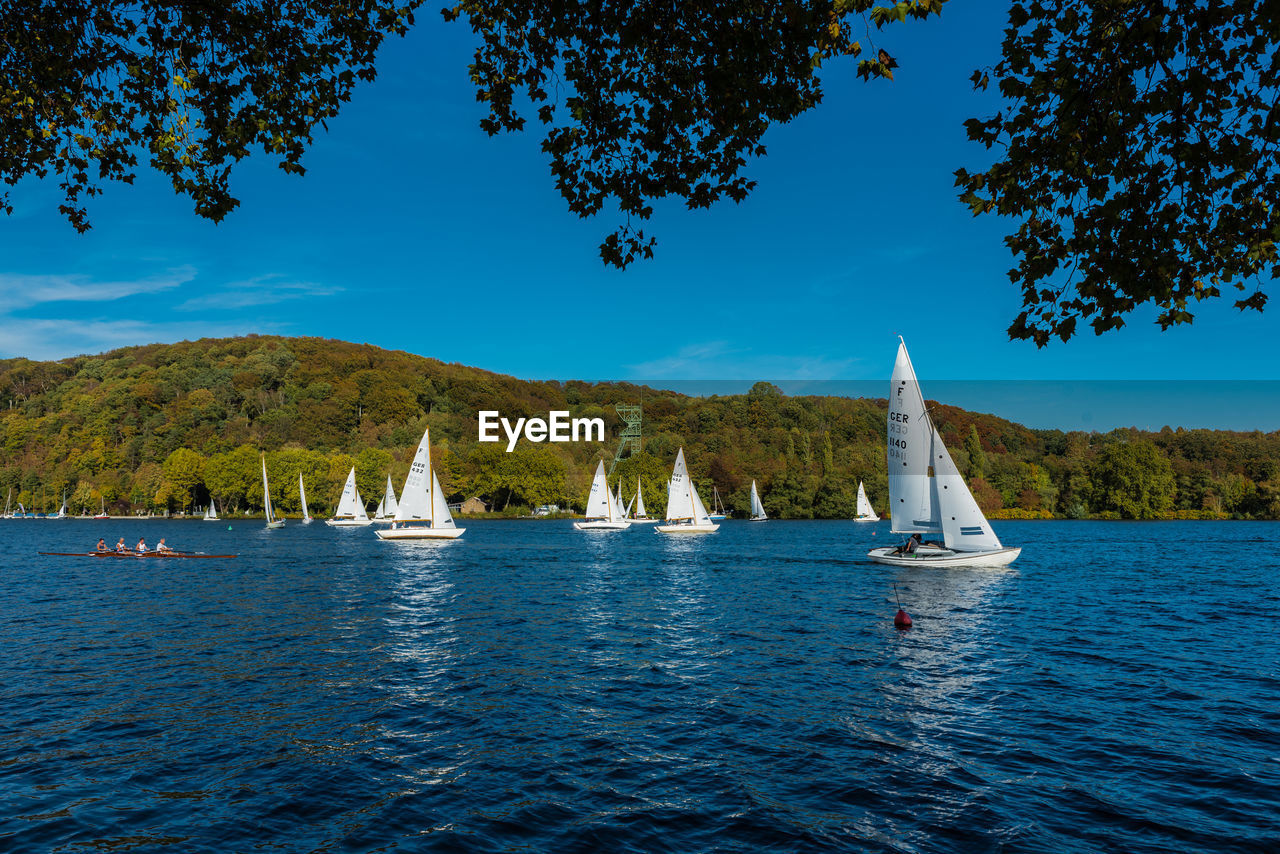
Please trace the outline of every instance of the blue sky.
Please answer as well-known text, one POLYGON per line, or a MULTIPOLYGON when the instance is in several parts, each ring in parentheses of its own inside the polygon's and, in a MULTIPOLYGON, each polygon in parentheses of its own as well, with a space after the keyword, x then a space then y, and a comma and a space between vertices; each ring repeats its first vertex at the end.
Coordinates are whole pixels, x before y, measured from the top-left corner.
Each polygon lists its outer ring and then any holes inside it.
POLYGON ((893 82, 862 83, 850 63, 829 66, 823 105, 765 137, 770 154, 747 168, 759 185, 744 203, 688 213, 677 203, 662 203, 646 228, 658 237, 657 257, 622 272, 601 265, 596 246, 618 221, 608 213, 589 221, 568 213, 555 189, 536 132, 490 138, 477 129, 482 112, 466 74, 472 34, 424 10, 411 36, 384 45, 377 82, 364 85, 305 157, 306 177, 288 176, 260 155, 239 164, 232 181, 242 207, 218 225, 197 218, 163 179, 144 168, 133 186, 113 186, 89 207, 94 229, 80 236, 57 214, 57 184, 28 181, 13 189, 15 215, 0 221, 0 355, 52 358, 132 344, 251 333, 324 336, 375 344, 530 378, 622 379, 664 385, 691 380, 725 381, 725 391, 764 378, 798 391, 825 381, 887 381, 899 333, 905 337, 928 396, 942 397, 930 382, 951 381, 956 403, 1036 425, 1101 429, 1145 422, 1277 430, 1280 420, 1275 383, 1250 386, 1263 402, 1243 408, 1212 397, 1223 381, 1280 380, 1274 349, 1280 312, 1241 314, 1226 304, 1204 308, 1195 326, 1159 333, 1150 310, 1133 315, 1128 328, 1098 339, 1088 333, 1045 349, 1008 341, 1004 330, 1019 310, 1019 295, 1004 275, 1012 261, 1001 240, 1010 224, 972 216, 955 198, 953 169, 982 167, 986 153, 964 140, 963 119, 995 111, 993 96, 973 94, 967 78, 974 68, 995 62, 1004 4, 954 3, 939 20, 893 28, 880 36, 902 64, 893 82), (1126 408, 1114 397, 1080 400, 1116 380, 1161 381, 1127 386, 1126 408), (1038 394, 990 381, 1040 381, 1038 394))

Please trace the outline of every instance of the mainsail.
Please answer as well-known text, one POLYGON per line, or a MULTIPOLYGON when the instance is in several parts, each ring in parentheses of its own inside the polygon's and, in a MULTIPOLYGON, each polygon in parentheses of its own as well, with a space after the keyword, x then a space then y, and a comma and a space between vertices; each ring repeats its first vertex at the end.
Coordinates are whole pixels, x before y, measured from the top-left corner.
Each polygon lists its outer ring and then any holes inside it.
POLYGON ((904 342, 900 344, 891 381, 888 423, 889 488, 893 531, 899 533, 942 534, 947 547, 957 551, 983 551, 1002 548, 952 460, 928 414, 904 342))
POLYGON ((875 512, 866 495, 863 483, 860 481, 858 487, 855 519, 859 520, 874 521, 878 521, 879 517, 875 512))
POLYGON ((751 510, 751 519, 763 520, 767 518, 767 514, 759 496, 756 481, 753 480, 750 494, 751 510))
POLYGON ((601 460, 594 475, 586 507, 585 517, 586 521, 599 520, 614 521, 620 517, 616 514, 616 506, 614 497, 608 487, 603 462, 601 460))
POLYGON ((366 521, 368 517, 356 487, 355 470, 353 466, 344 485, 343 491, 335 514, 335 518, 350 517, 358 521, 366 521))

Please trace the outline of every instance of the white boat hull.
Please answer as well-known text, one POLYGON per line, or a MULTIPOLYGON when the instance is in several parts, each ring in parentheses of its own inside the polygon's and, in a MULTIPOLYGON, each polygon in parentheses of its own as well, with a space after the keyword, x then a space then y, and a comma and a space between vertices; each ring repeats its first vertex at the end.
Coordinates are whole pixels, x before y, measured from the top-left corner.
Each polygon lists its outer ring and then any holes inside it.
POLYGON ((574 522, 573 525, 576 530, 627 530, 630 526, 632 522, 621 520, 615 521, 605 520, 590 520, 592 521, 574 522))
POLYGON ((719 524, 674 524, 672 525, 659 525, 654 528, 655 531, 667 534, 699 534, 712 533, 718 530, 719 524))
POLYGON ((874 549, 867 554, 869 558, 878 563, 903 567, 935 567, 946 568, 979 567, 996 568, 1009 566, 1020 554, 1022 548, 1018 547, 978 552, 961 552, 944 549, 933 549, 923 548, 912 554, 897 554, 897 549, 892 547, 874 549))
POLYGON ((760 522, 767 521, 769 517, 752 517, 747 520, 753 522, 760 522))
POLYGON ((879 516, 875 517, 854 517, 852 521, 859 522, 876 522, 880 521, 879 516))
POLYGON ((277 529, 285 527, 285 520, 275 520, 277 521, 267 522, 266 524, 266 528, 271 529, 277 529))
POLYGON ((372 524, 372 520, 340 519, 326 519, 325 524, 332 527, 365 527, 372 524))
POLYGON ((465 532, 466 528, 438 528, 416 527, 403 527, 399 528, 374 530, 375 536, 381 540, 403 541, 408 540, 449 540, 458 538, 465 532))

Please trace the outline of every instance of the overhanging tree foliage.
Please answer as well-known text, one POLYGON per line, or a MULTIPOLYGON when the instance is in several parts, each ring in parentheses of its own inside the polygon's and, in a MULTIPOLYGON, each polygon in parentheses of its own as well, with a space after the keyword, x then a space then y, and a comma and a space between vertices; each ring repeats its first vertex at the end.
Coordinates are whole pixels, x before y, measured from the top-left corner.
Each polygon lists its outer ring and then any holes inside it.
MULTIPOLYGON (((982 89, 994 80, 1006 105, 996 116, 968 121, 970 137, 996 151, 996 161, 979 171, 957 170, 963 200, 977 213, 994 213, 1019 221, 1007 242, 1017 261, 1010 278, 1022 289, 1023 309, 1008 331, 1043 346, 1055 336, 1067 341, 1083 319, 1099 334, 1120 327, 1135 308, 1157 306, 1162 327, 1192 321, 1197 303, 1238 288, 1238 308, 1263 309, 1266 282, 1280 274, 1277 147, 1280 142, 1280 4, 1268 0, 1019 0, 1012 3, 1000 61, 973 78, 982 89)), ((891 78, 897 61, 871 35, 889 23, 940 14, 946 0, 536 0, 521 3, 457 0, 443 16, 467 21, 480 40, 470 71, 490 134, 523 129, 530 115, 545 127, 542 145, 570 211, 589 217, 614 204, 626 221, 600 246, 603 260, 620 267, 652 254, 655 241, 640 228, 660 198, 677 198, 693 209, 746 197, 755 183, 743 173, 749 158, 764 155, 764 131, 817 105, 822 99, 821 68, 835 60, 854 58, 863 78, 891 78)), ((11 184, 29 175, 57 177, 66 196, 61 209, 78 230, 89 227, 85 202, 108 180, 132 181, 140 153, 194 201, 197 214, 219 220, 238 204, 229 191, 230 168, 252 150, 262 150, 294 173, 316 126, 335 114, 358 80, 373 78, 375 51, 387 35, 405 33, 421 0, 171 3, 154 0, 10 0, 0 7, 0 178, 11 184)))
POLYGON ((599 248, 605 262, 624 268, 637 257, 651 257, 655 243, 636 223, 651 216, 655 199, 681 198, 689 208, 705 208, 725 197, 740 202, 756 184, 741 173, 748 157, 764 155, 763 134, 774 123, 788 121, 821 102, 820 66, 827 60, 859 56, 858 73, 865 78, 892 77, 893 56, 868 42, 872 27, 940 13, 944 0, 908 0, 889 5, 870 0, 687 0, 656 2, 593 0, 508 3, 493 0, 461 0, 444 12, 449 20, 465 17, 481 40, 470 71, 479 98, 490 109, 481 126, 491 134, 524 129, 526 104, 547 131, 541 146, 549 156, 556 185, 573 213, 594 215, 612 200, 627 220, 599 248))
MULTIPOLYGON (((335 115, 358 81, 373 79, 375 52, 386 35, 405 33, 421 0, 335 0, 331 2, 272 3, 253 0, 176 3, 153 0, 6 0, 0 7, 0 178, 10 185, 27 176, 56 176, 65 197, 60 210, 81 233, 90 227, 84 199, 100 194, 103 181, 132 182, 140 153, 171 180, 176 192, 192 197, 197 214, 218 221, 239 204, 229 191, 230 168, 256 148, 277 159, 286 172, 303 173, 300 159, 316 126, 335 115)), ((2 193, 0 207, 12 213, 8 193, 2 193)))
POLYGON ((1044 0, 1013 3, 998 65, 973 75, 979 89, 994 80, 1007 106, 996 116, 968 121, 969 137, 999 151, 996 162, 981 172, 957 171, 957 184, 975 214, 992 212, 1021 221, 1006 241, 1018 262, 1008 275, 1023 292, 1023 310, 1009 329, 1010 337, 1046 344, 1053 335, 1067 341, 1084 319, 1100 334, 1123 325, 1125 316, 1142 305, 1158 306, 1160 327, 1192 322, 1196 303, 1220 296, 1223 286, 1246 292, 1234 305, 1261 311, 1267 299, 1261 280, 1280 276, 1275 241, 1280 232, 1280 164, 1276 161, 1280 133, 1280 4, 1264 0, 1044 0))

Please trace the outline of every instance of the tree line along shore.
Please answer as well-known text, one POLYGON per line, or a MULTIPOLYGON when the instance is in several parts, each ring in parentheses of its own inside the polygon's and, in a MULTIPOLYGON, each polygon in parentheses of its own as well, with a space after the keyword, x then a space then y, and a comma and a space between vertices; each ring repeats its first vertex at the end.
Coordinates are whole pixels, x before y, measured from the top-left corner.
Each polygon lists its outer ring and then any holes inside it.
MULTIPOLYGON (((390 477, 399 490, 424 427, 431 427, 433 463, 452 502, 477 497, 496 515, 525 515, 542 504, 581 511, 597 459, 613 457, 622 425, 614 404, 639 404, 643 409, 643 452, 619 462, 610 481, 621 479, 626 498, 641 484, 649 507, 661 511, 675 451, 682 446, 699 491, 710 497, 714 485, 729 510, 745 516, 752 478, 759 483, 767 511, 774 518, 850 518, 860 480, 878 511, 886 510, 885 399, 787 395, 760 381, 745 394, 696 397, 623 382, 530 381, 369 345, 314 338, 250 336, 134 347, 55 361, 0 359, 0 492, 29 509, 56 512, 65 494, 69 513, 106 511, 117 516, 189 512, 213 499, 226 514, 262 511, 261 462, 264 454, 277 512, 298 514, 298 475, 305 479, 312 514, 330 513, 353 465, 361 495, 373 507, 390 477), (496 410, 509 417, 545 417, 552 409, 606 421, 606 442, 518 444, 514 451, 476 440, 479 410, 496 410)), ((1280 519, 1280 433, 1172 429, 1090 432, 1030 429, 1007 420, 931 401, 930 412, 983 511, 991 518, 1280 519)))

